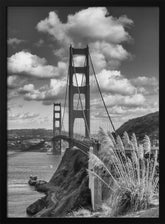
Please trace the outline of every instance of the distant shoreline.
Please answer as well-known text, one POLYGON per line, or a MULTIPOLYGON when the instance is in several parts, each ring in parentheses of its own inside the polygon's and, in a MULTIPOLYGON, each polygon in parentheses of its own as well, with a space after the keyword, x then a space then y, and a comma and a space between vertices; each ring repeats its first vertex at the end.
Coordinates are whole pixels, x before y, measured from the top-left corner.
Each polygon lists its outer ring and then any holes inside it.
POLYGON ((37 150, 36 148, 36 150, 32 149, 33 150, 27 149, 25 150, 9 150, 7 151, 7 155, 8 157, 12 157, 22 153, 29 152, 41 152, 42 153, 47 151, 40 151, 40 149, 37 150))

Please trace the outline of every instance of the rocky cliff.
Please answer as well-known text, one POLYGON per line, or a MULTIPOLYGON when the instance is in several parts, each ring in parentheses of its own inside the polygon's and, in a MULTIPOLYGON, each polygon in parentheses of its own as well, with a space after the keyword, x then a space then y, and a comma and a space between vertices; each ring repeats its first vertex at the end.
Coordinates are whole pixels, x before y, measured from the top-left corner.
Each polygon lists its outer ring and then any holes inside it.
POLYGON ((73 149, 67 149, 64 154, 60 164, 56 171, 48 183, 36 187, 38 191, 41 191, 45 193, 45 197, 36 201, 27 208, 27 212, 29 216, 36 217, 64 217, 68 213, 83 207, 91 210, 91 199, 90 190, 88 187, 88 176, 86 170, 88 166, 88 156, 84 153, 79 150, 73 149))

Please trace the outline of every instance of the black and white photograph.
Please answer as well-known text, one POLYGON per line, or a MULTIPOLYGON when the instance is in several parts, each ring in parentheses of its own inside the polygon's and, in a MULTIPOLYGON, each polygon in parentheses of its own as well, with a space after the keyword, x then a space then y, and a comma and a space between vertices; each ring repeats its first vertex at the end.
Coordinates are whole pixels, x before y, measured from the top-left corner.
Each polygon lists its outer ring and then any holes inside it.
POLYGON ((55 6, 34 6, 24 7, 8 6, 7 14, 7 120, 7 218, 159 218, 159 7, 117 6, 69 6, 65 7, 55 6))

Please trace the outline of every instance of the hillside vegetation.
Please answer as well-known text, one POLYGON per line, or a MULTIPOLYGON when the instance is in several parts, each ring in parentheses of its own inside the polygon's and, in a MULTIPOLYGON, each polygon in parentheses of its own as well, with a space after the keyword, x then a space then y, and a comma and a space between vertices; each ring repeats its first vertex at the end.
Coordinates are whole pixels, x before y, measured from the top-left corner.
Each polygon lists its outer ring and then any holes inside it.
POLYGON ((121 127, 116 130, 117 134, 119 134, 121 137, 125 131, 130 135, 134 132, 139 140, 143 139, 145 135, 148 135, 152 141, 154 139, 159 139, 159 112, 157 111, 158 112, 148 114, 144 116, 128 120, 128 121, 124 123, 121 127))

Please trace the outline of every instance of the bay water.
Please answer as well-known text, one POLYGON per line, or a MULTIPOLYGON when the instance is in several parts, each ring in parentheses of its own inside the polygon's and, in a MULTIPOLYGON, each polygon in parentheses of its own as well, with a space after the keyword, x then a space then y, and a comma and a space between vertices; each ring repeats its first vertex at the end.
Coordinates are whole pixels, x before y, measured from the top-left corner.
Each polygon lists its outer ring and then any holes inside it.
POLYGON ((8 158, 7 183, 8 188, 7 201, 8 206, 7 209, 9 218, 16 217, 28 217, 26 213, 26 208, 38 199, 45 195, 34 190, 34 187, 28 185, 29 175, 37 176, 39 180, 40 179, 47 181, 49 181, 52 176, 57 168, 61 160, 61 156, 52 155, 45 152, 11 152, 8 154, 8 158))

